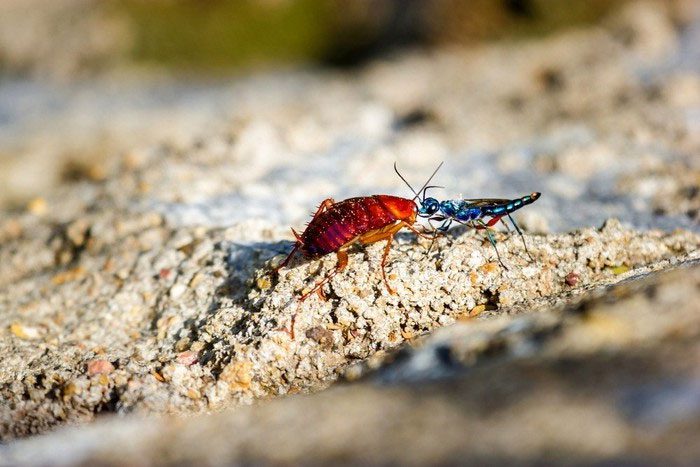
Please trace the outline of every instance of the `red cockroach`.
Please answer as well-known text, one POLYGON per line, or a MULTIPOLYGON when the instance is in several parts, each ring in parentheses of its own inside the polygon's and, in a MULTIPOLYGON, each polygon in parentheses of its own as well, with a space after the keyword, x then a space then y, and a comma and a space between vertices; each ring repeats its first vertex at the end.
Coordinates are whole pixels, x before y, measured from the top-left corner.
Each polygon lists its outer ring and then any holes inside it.
MULTIPOLYGON (((355 244, 366 245, 387 239, 381 262, 381 268, 383 280, 389 293, 395 294, 386 277, 385 264, 395 234, 404 227, 419 235, 425 235, 413 227, 419 214, 416 202, 420 193, 426 190, 430 181, 441 167, 441 163, 418 193, 414 191, 415 197, 410 199, 387 195, 378 195, 350 198, 336 203, 331 197, 323 201, 301 235, 292 228, 296 241, 294 248, 283 262, 277 267, 275 271, 287 265, 299 250, 307 257, 312 258, 335 252, 337 257, 337 266, 326 277, 315 285, 313 289, 300 297, 301 302, 314 292, 318 292, 322 297, 322 287, 348 265, 348 249, 355 244)), ((398 171, 394 163, 394 169, 401 179, 408 184, 398 171)))

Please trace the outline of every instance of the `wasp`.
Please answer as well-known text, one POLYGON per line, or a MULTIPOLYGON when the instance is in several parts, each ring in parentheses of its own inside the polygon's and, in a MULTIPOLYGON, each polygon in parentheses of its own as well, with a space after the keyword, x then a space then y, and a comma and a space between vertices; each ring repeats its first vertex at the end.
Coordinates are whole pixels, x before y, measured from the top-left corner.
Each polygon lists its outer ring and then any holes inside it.
POLYGON ((366 245, 386 240, 381 263, 382 278, 388 292, 393 295, 396 293, 387 280, 385 269, 386 262, 394 237, 401 229, 405 228, 423 237, 427 236, 414 227, 417 218, 425 207, 417 201, 429 186, 428 185, 442 165, 441 163, 417 193, 399 172, 394 163, 394 169, 401 179, 406 182, 416 196, 412 199, 389 195, 376 195, 351 198, 337 202, 330 198, 324 200, 320 205, 305 229, 301 234, 291 228, 296 240, 292 250, 286 258, 274 271, 277 271, 288 264, 298 251, 306 257, 315 258, 331 253, 336 253, 337 261, 336 267, 314 286, 311 290, 300 297, 300 302, 316 291, 323 298, 322 287, 332 279, 335 275, 344 270, 348 263, 348 250, 355 244, 366 245))
POLYGON ((427 217, 429 222, 434 221, 443 223, 435 229, 435 233, 444 232, 455 222, 480 230, 485 228, 489 241, 495 250, 499 262, 504 269, 508 269, 501 260, 491 228, 500 221, 510 230, 503 218, 507 216, 520 237, 527 254, 532 259, 521 230, 510 213, 534 202, 542 195, 538 191, 516 199, 456 199, 440 201, 431 197, 425 197, 425 191, 419 207, 419 216, 427 217))

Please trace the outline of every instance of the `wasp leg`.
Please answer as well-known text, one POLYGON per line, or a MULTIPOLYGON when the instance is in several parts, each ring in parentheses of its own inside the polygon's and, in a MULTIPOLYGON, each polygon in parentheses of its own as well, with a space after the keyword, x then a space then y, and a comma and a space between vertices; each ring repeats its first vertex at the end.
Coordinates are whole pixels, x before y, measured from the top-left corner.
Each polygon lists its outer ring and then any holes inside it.
MULTIPOLYGON (((509 235, 511 233, 511 229, 509 225, 507 224, 503 218, 501 218, 501 224, 504 225, 509 235)), ((510 215, 509 216, 510 218, 510 215)))
POLYGON ((439 220, 443 220, 442 224, 438 227, 434 229, 434 234, 432 237, 430 245, 426 255, 428 255, 432 249, 432 248, 439 233, 443 233, 447 231, 451 225, 453 219, 437 219, 439 220))
POLYGON ((498 216, 491 219, 488 222, 484 223, 481 219, 480 222, 482 230, 484 228, 492 227, 500 220, 502 216, 498 216))
POLYGON ((427 257, 430 253, 437 237, 438 233, 438 228, 437 228, 432 225, 431 219, 427 219, 430 226, 433 230, 433 233, 431 241, 428 250, 426 251, 426 255, 427 257))
POLYGON ((508 217, 512 223, 520 237, 522 241, 525 250, 530 260, 534 262, 534 260, 527 247, 524 236, 521 230, 510 213, 508 213, 508 217))
POLYGON ((508 269, 505 265, 501 259, 500 255, 497 248, 495 238, 494 238, 492 233, 490 230, 486 230, 487 237, 489 241, 493 247, 496 253, 498 261, 503 269, 508 270, 508 269))
POLYGON ((493 227, 498 221, 500 221, 502 216, 498 216, 500 217, 495 217, 490 219, 488 222, 484 222, 482 219, 478 219, 475 221, 474 228, 478 230, 489 229, 493 227))
POLYGON ((478 229, 485 229, 489 241, 493 247, 496 253, 498 261, 503 269, 508 270, 508 269, 502 261, 496 245, 496 241, 492 233, 490 228, 499 221, 502 217, 494 217, 486 223, 481 220, 477 221, 480 223, 475 227, 478 229))
MULTIPOLYGON (((308 292, 300 297, 299 301, 304 301, 310 295, 318 291, 327 283, 338 273, 342 271, 348 264, 348 255, 347 250, 352 243, 347 243, 349 244, 344 245, 338 250, 336 254, 337 258, 337 264, 334 270, 327 274, 326 277, 317 283, 315 285, 312 290, 308 292)), ((320 296, 325 299, 324 295, 320 296)))
POLYGON ((431 243, 426 255, 430 253, 431 250, 440 229, 441 228, 435 229, 430 222, 431 219, 428 219, 429 224, 433 229, 433 235, 427 235, 424 233, 419 231, 414 227, 412 225, 405 222, 403 226, 407 228, 422 238, 426 238, 431 239, 431 243))
POLYGON ((430 253, 435 243, 437 237, 439 233, 439 230, 435 229, 428 249, 426 252, 426 256, 428 256, 430 253))

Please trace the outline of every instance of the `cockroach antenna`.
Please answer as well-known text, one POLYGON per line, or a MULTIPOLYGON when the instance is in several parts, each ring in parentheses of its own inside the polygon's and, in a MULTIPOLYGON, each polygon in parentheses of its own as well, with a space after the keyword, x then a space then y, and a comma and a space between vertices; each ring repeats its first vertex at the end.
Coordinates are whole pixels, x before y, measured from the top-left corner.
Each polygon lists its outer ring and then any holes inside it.
POLYGON ((443 160, 437 167, 425 183, 421 188, 421 189, 416 192, 413 188, 408 182, 400 173, 397 167, 397 162, 394 163, 394 169, 397 174, 401 179, 409 188, 413 192, 414 196, 413 201, 420 198, 420 193, 424 192, 428 188, 434 187, 432 186, 428 187, 430 182, 445 162, 443 160))
POLYGON ((405 184, 406 184, 417 198, 418 194, 413 188, 410 184, 400 173, 397 167, 397 162, 395 162, 394 165, 394 169, 396 173, 405 184))
MULTIPOLYGON (((425 183, 418 192, 419 193, 420 193, 427 189, 430 182, 434 177, 444 163, 444 161, 437 166, 437 167, 425 183)), ((419 194, 416 193, 414 199, 413 198, 414 202, 418 197, 419 199, 419 194)))

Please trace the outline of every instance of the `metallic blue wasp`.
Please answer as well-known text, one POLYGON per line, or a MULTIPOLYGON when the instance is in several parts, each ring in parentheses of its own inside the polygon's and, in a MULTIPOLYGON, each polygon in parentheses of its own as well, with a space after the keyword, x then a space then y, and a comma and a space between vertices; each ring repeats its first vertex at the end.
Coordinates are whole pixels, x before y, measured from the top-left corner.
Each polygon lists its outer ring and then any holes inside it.
POLYGON ((437 186, 424 186, 419 193, 415 191, 404 177, 399 172, 395 163, 394 170, 415 195, 415 200, 418 216, 427 219, 432 227, 432 221, 442 222, 439 227, 433 227, 435 234, 433 241, 438 233, 447 231, 453 222, 477 229, 485 229, 489 241, 495 250, 499 262, 504 269, 508 269, 501 260, 496 244, 495 238, 490 230, 500 220, 510 232, 508 225, 502 218, 507 216, 522 240, 526 252, 532 261, 532 259, 521 230, 510 213, 536 201, 542 194, 538 192, 534 192, 529 195, 514 199, 456 199, 440 201, 432 197, 427 197, 427 190, 434 188, 444 188, 437 186))
POLYGON ((520 236, 527 254, 532 259, 521 230, 511 215, 511 213, 537 200, 542 195, 538 192, 534 192, 528 195, 515 199, 457 199, 440 201, 430 197, 424 197, 418 209, 418 215, 432 221, 443 222, 440 226, 435 229, 436 233, 446 231, 455 222, 477 229, 486 229, 487 237, 494 248, 499 262, 503 268, 507 269, 500 257, 494 237, 490 230, 500 220, 510 232, 510 229, 502 218, 507 216, 520 236))

